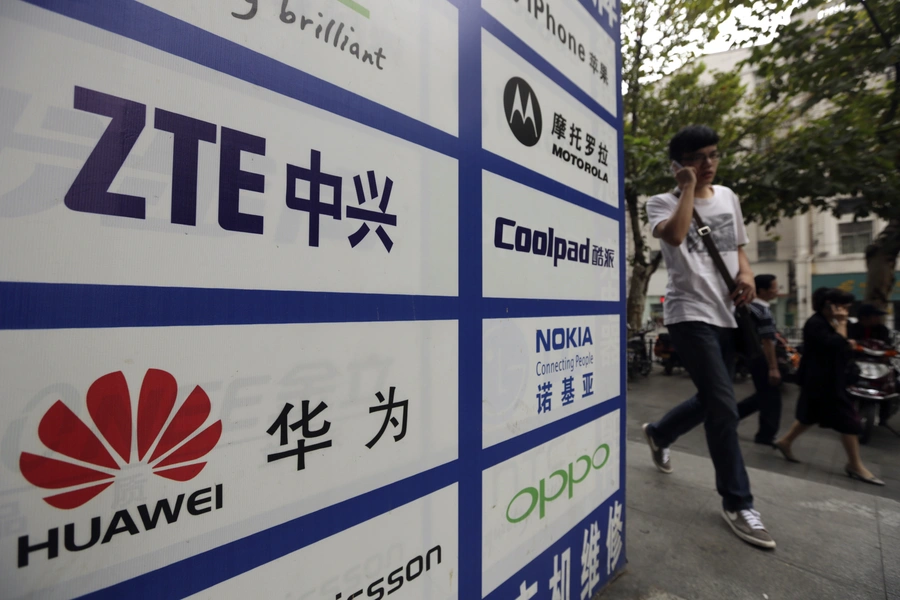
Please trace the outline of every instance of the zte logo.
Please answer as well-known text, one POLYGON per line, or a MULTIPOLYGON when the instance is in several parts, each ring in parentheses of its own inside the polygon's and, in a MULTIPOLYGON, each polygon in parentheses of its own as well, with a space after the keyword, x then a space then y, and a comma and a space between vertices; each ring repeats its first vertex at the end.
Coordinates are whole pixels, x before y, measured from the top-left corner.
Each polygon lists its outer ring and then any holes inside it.
POLYGON ((504 106, 507 124, 519 142, 528 147, 534 146, 540 140, 542 129, 542 119, 540 106, 536 96, 528 83, 518 77, 513 77, 507 82, 504 92, 504 106))
POLYGON ((589 327, 576 327, 572 328, 556 328, 536 331, 536 352, 556 350, 593 345, 592 335, 589 327))
MULTIPOLYGON (((218 179, 218 224, 223 230, 260 235, 264 233, 264 216, 242 211, 241 205, 242 192, 265 194, 269 175, 243 170, 242 164, 247 164, 252 156, 275 158, 266 153, 266 138, 158 108, 153 113, 153 129, 172 134, 171 224, 197 226, 200 146, 217 144, 219 148, 218 179)), ((308 246, 318 248, 320 241, 320 221, 324 218, 356 224, 356 231, 347 237, 351 248, 355 248, 372 233, 390 254, 394 242, 390 232, 397 224, 397 214, 388 212, 394 181, 389 176, 379 177, 373 169, 352 177, 357 205, 351 205, 343 191, 349 187, 331 165, 326 169, 322 151, 310 147, 308 167, 285 161, 283 173, 286 186, 284 204, 289 210, 308 213, 308 246)), ((145 104, 77 86, 74 91, 74 109, 110 118, 109 123, 64 197, 64 205, 72 211, 146 220, 147 197, 110 192, 109 188, 122 171, 130 153, 147 127, 149 109, 145 104)))
MULTIPOLYGON (((206 467, 205 457, 218 443, 222 430, 221 419, 205 426, 211 411, 210 399, 201 387, 196 386, 175 411, 178 387, 175 377, 165 371, 150 368, 146 373, 141 386, 135 423, 127 381, 122 372, 110 373, 94 381, 87 392, 86 406, 92 428, 60 400, 51 405, 38 425, 38 437, 50 453, 46 456, 22 451, 19 462, 20 471, 28 482, 51 493, 43 501, 56 508, 66 510, 83 506, 122 478, 145 472, 177 482, 186 482, 196 477, 206 467)), ((171 525, 183 514, 200 515, 223 507, 223 484, 186 493, 179 494, 174 500, 161 499, 152 506, 145 504, 136 507, 136 515, 128 510, 91 518, 89 527, 69 523, 63 527, 63 547, 70 552, 84 551, 98 543, 107 545, 118 534, 128 532, 130 536, 155 529, 163 517, 171 525)), ((48 529, 45 542, 35 541, 27 534, 18 538, 18 567, 28 566, 31 553, 46 550, 49 560, 58 557, 60 550, 60 527, 48 529)))

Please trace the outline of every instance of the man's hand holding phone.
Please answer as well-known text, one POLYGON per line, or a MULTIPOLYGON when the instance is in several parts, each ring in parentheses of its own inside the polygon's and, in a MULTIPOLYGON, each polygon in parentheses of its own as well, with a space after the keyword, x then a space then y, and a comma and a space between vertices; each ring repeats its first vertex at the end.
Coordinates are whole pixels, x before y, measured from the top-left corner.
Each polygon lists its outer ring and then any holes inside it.
POLYGON ((697 181, 697 175, 695 167, 685 167, 676 161, 672 161, 671 165, 673 173, 679 186, 682 190, 689 186, 694 187, 697 181))

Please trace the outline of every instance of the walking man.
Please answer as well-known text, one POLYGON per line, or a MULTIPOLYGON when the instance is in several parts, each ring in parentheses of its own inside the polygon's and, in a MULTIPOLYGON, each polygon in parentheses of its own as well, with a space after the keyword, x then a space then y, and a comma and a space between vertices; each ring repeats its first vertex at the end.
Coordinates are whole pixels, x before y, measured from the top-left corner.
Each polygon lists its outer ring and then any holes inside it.
POLYGON ((778 296, 778 285, 776 276, 768 274, 755 276, 756 298, 748 305, 757 324, 757 328, 762 345, 762 355, 750 363, 750 370, 756 392, 738 404, 739 420, 759 411, 759 427, 754 440, 757 444, 773 445, 780 423, 782 404, 780 387, 781 375, 776 356, 776 325, 770 310, 770 302, 778 296))
POLYGON ((738 198, 729 188, 712 184, 720 159, 717 134, 706 126, 693 126, 680 130, 669 143, 669 153, 678 187, 676 192, 657 195, 648 201, 647 208, 652 234, 662 240, 661 246, 669 277, 664 308, 664 318, 675 348, 698 390, 697 395, 677 406, 656 423, 645 424, 643 428, 655 464, 664 474, 673 472, 668 448, 676 438, 700 421, 704 422, 708 447, 716 472, 716 488, 722 498, 723 516, 735 534, 746 542, 765 548, 774 548, 775 544, 753 507, 753 498, 737 435, 739 416, 733 386, 736 323, 732 307, 750 303, 755 298, 755 281, 743 247, 748 241, 738 198), (701 240, 700 234, 711 235, 728 270, 735 275, 737 286, 731 295, 701 240), (700 232, 692 220, 695 209, 707 226, 700 232))

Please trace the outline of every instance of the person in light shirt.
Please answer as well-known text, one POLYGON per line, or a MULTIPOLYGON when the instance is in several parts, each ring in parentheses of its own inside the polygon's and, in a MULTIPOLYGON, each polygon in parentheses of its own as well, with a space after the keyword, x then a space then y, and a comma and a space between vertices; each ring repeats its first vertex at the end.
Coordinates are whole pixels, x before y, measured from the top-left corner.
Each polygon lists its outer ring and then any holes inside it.
POLYGON ((775 548, 775 543, 754 507, 750 485, 737 434, 739 418, 733 385, 736 323, 733 308, 750 303, 755 297, 755 280, 743 247, 748 241, 739 200, 729 188, 713 184, 720 159, 717 134, 710 127, 694 125, 680 130, 669 143, 669 154, 678 188, 672 192, 656 195, 647 202, 647 211, 653 235, 660 239, 668 274, 664 319, 677 353, 697 388, 697 395, 678 405, 657 422, 644 424, 643 429, 655 466, 664 473, 671 473, 673 469, 669 447, 679 436, 704 421, 708 447, 716 472, 716 488, 722 499, 722 515, 735 534, 744 541, 763 548, 775 548), (708 253, 693 218, 695 209, 707 226, 725 265, 737 284, 732 294, 708 253))

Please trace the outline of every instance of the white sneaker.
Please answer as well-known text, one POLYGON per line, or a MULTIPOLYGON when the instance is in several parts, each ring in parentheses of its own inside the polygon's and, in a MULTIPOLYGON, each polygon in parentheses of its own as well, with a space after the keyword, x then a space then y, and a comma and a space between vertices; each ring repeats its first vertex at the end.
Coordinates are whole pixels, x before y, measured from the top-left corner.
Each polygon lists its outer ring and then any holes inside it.
POLYGON ((650 424, 646 423, 642 427, 646 440, 651 450, 652 459, 656 467, 662 472, 666 474, 671 474, 673 470, 670 459, 670 451, 668 447, 664 448, 658 447, 653 438, 648 428, 650 424))
POLYGON ((743 540, 749 543, 760 547, 772 549, 776 547, 776 543, 765 528, 760 517, 760 513, 752 509, 747 509, 736 512, 732 512, 723 510, 722 515, 728 523, 735 534, 743 540))

